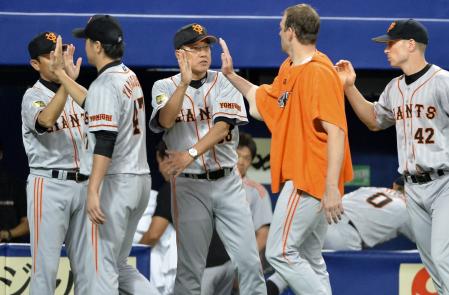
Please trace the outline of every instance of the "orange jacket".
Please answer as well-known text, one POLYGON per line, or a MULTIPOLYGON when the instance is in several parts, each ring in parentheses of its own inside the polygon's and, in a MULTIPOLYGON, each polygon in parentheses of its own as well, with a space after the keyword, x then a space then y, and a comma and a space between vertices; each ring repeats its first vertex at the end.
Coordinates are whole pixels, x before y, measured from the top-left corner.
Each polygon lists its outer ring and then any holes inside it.
POLYGON ((271 85, 261 85, 256 92, 256 101, 258 110, 272 134, 270 160, 273 192, 278 192, 280 184, 288 180, 293 180, 295 188, 299 189, 321 200, 325 190, 325 186, 327 170, 327 134, 321 126, 320 121, 326 121, 341 128, 346 133, 344 155, 339 182, 339 188, 342 195, 345 182, 352 179, 352 166, 347 133, 347 126, 345 114, 345 105, 343 88, 336 72, 327 56, 317 51, 310 62, 297 66, 291 66, 291 59, 287 58, 281 66, 278 75, 271 85), (285 106, 281 106, 284 100, 285 106))

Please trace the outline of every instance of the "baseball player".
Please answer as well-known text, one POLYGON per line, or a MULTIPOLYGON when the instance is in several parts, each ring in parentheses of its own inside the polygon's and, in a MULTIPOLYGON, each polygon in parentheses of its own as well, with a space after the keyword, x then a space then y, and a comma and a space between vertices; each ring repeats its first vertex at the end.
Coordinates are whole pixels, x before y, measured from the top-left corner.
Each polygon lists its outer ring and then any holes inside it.
POLYGON ((407 206, 421 259, 429 272, 439 294, 449 294, 449 236, 447 232, 449 205, 449 147, 447 143, 449 139, 449 73, 437 66, 428 63, 425 58, 425 50, 428 43, 428 34, 426 28, 415 19, 393 21, 384 35, 374 38, 373 41, 387 44, 384 50, 391 67, 399 67, 404 74, 395 78, 388 84, 377 102, 372 103, 366 100, 355 85, 356 74, 350 62, 345 60, 339 61, 337 67, 345 89, 345 93, 350 103, 360 120, 375 132, 396 125, 399 166, 398 170, 405 178, 405 193, 407 197, 407 206))
POLYGON ((94 253, 94 260, 90 263, 95 269, 93 294, 155 294, 154 290, 147 279, 134 268, 127 264, 127 258, 130 252, 133 238, 138 222, 144 211, 148 202, 151 186, 150 170, 147 163, 144 100, 142 89, 136 75, 120 61, 124 52, 123 32, 117 20, 108 15, 96 15, 91 17, 85 27, 73 30, 74 37, 86 39, 85 46, 88 62, 97 68, 98 76, 90 85, 85 102, 85 108, 89 116, 88 143, 91 158, 81 165, 82 173, 90 174, 87 197, 87 212, 93 224, 92 230, 94 253))
POLYGON ((179 74, 155 82, 152 92, 153 111, 150 121, 150 128, 155 132, 164 132, 163 138, 168 147, 170 172, 173 176, 172 183, 173 214, 178 241, 178 263, 174 294, 201 294, 201 280, 206 262, 206 256, 214 225, 238 271, 241 290, 243 294, 267 294, 261 270, 250 210, 246 200, 241 179, 234 167, 237 161, 236 149, 238 140, 238 125, 247 123, 246 111, 242 97, 221 73, 209 70, 211 59, 211 43, 216 42, 216 37, 207 34, 206 28, 198 24, 189 24, 178 30, 174 37, 174 45, 180 70, 179 74))
POLYGON ((264 120, 272 134, 270 160, 273 192, 277 192, 281 183, 289 180, 293 180, 293 189, 282 189, 275 209, 268 237, 266 255, 269 262, 274 268, 288 283, 296 294, 332 294, 328 275, 321 251, 328 223, 337 222, 343 211, 341 200, 344 182, 352 178, 352 169, 349 151, 342 85, 336 72, 327 56, 317 50, 315 45, 319 29, 320 18, 313 8, 305 4, 299 4, 286 9, 280 23, 280 34, 282 48, 289 56, 280 67, 279 74, 271 85, 256 86, 236 74, 233 68, 231 56, 224 40, 219 40, 223 49, 222 58, 222 71, 235 87, 248 99, 251 116, 264 120))
MULTIPOLYGON (((51 65, 50 56, 56 48, 57 33, 46 31, 34 37, 28 45, 31 66, 39 73, 40 78, 24 95, 22 103, 22 129, 23 141, 30 168, 27 185, 27 214, 29 223, 32 261, 32 267, 30 287, 30 294, 54 294, 56 286, 56 275, 59 264, 60 252, 63 242, 65 242, 75 283, 74 288, 75 294, 90 294, 90 272, 85 263, 89 258, 90 241, 87 232, 87 219, 85 211, 87 174, 80 173, 80 159, 84 153, 83 142, 86 125, 86 114, 82 107, 82 101, 70 96, 57 78, 51 65)), ((62 70, 74 80, 78 77, 81 63, 80 59, 73 65, 74 46, 70 45, 68 51, 64 56, 65 66, 62 70)), ((77 85, 80 93, 87 92, 82 86, 77 85)), ((56 51, 62 51, 61 45, 56 51)))
MULTIPOLYGON (((257 152, 257 146, 251 135, 242 131, 239 135, 239 140, 237 150, 238 159, 237 163, 237 167, 243 181, 246 197, 250 207, 258 249, 262 262, 263 259, 269 227, 273 215, 270 196, 267 190, 259 183, 247 177, 247 172, 257 152)), ((207 266, 203 274, 201 295, 206 295, 229 295, 231 292, 235 275, 234 268, 227 255, 220 252, 226 252, 223 247, 221 241, 218 237, 215 239, 215 232, 209 250, 207 266), (214 264, 212 260, 219 260, 222 256, 228 261, 220 264, 214 264)))

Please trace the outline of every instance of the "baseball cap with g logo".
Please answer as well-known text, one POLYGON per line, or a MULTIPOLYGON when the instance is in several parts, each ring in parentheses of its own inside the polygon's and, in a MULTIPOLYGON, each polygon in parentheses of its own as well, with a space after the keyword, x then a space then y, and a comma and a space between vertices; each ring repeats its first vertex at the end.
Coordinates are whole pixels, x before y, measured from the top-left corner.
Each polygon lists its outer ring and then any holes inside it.
POLYGON ((116 19, 109 15, 93 15, 89 20, 85 28, 77 28, 72 31, 73 36, 77 38, 88 38, 92 40, 101 42, 103 44, 107 44, 111 45, 118 44, 123 42, 123 32, 120 25, 116 19))
POLYGON ((206 40, 210 43, 214 43, 217 42, 217 37, 210 35, 209 36, 205 27, 201 25, 196 23, 192 23, 182 27, 176 33, 173 41, 175 49, 179 49, 184 45, 192 44, 199 41, 206 40))
POLYGON ((28 49, 29 53, 31 59, 35 59, 39 56, 44 54, 48 54, 52 51, 55 50, 56 44, 57 34, 53 32, 46 31, 39 34, 32 39, 28 45, 28 49))
POLYGON ((419 22, 413 19, 409 19, 407 20, 396 20, 391 23, 388 29, 386 34, 373 38, 371 39, 374 41, 383 43, 396 40, 406 40, 413 39, 417 42, 425 44, 428 44, 428 36, 427 29, 419 22))

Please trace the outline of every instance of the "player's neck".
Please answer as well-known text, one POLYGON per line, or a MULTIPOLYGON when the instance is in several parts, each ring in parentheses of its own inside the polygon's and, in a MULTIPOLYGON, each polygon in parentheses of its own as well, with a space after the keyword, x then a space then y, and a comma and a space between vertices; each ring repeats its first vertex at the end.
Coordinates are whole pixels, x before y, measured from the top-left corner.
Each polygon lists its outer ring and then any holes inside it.
POLYGON ((424 57, 420 57, 415 60, 405 63, 401 66, 401 70, 403 71, 405 75, 409 76, 414 74, 418 72, 424 68, 427 64, 427 62, 424 57))
POLYGON ((311 57, 315 54, 316 50, 316 46, 314 44, 312 45, 305 45, 298 43, 291 47, 291 51, 289 55, 292 61, 292 65, 294 66, 301 65, 307 59, 311 57))
POLYGON ((99 72, 107 65, 113 62, 118 61, 107 57, 99 57, 95 64, 95 66, 97 70, 97 72, 99 72))

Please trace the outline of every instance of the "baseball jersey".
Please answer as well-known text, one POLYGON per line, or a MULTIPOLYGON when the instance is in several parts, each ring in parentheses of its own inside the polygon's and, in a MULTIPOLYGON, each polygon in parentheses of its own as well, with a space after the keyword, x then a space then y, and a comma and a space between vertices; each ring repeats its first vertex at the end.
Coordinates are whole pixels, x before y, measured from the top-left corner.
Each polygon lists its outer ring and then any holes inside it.
POLYGON ((337 73, 328 57, 317 50, 311 60, 300 65, 293 66, 290 58, 286 59, 281 66, 278 75, 271 85, 262 85, 257 89, 256 96, 257 108, 271 132, 272 136, 270 159, 272 186, 272 192, 278 192, 280 184, 288 180, 293 180, 295 188, 302 190, 319 199, 324 195, 327 166, 327 134, 317 121, 325 121, 338 127, 345 132, 344 156, 339 179, 339 189, 343 195, 343 183, 352 179, 352 167, 348 140, 343 89, 337 73))
POLYGON ((435 169, 449 170, 449 145, 447 141, 449 137, 449 73, 437 66, 432 65, 428 71, 417 80, 407 86, 404 75, 394 78, 387 86, 374 106, 377 124, 381 130, 396 124, 397 143, 399 166, 398 170, 401 174, 407 171, 412 174, 435 169))
POLYGON ((92 152, 95 145, 95 137, 92 133, 98 131, 108 131, 117 132, 117 137, 114 148, 110 165, 107 174, 148 174, 150 170, 147 162, 146 145, 145 112, 145 103, 142 89, 136 75, 122 63, 113 63, 99 74, 96 80, 94 80, 89 88, 85 103, 85 108, 88 114, 89 124, 88 128, 89 150, 88 156, 82 166, 80 171, 84 174, 90 174, 92 162, 92 152))
POLYGON ((256 231, 265 225, 269 225, 271 222, 273 213, 270 196, 268 192, 264 186, 252 180, 245 177, 243 178, 243 182, 247 200, 249 204, 252 216, 255 231, 256 231))
POLYGON ((405 196, 400 192, 386 188, 368 187, 362 187, 344 196, 342 201, 345 214, 354 225, 359 233, 363 241, 367 246, 371 247, 396 237, 400 232, 408 238, 414 242, 414 239, 409 218, 406 207, 405 196))
MULTIPOLYGON (((158 124, 158 111, 164 107, 171 97, 180 82, 181 74, 164 79, 156 81, 152 90, 152 102, 153 110, 150 121, 150 127, 153 132, 165 132, 163 138, 169 150, 187 150, 193 146, 208 133, 215 123, 217 119, 223 117, 234 121, 236 126, 248 123, 246 111, 242 96, 223 75, 219 72, 209 70, 202 86, 197 89, 190 86, 186 90, 181 111, 176 120, 174 127, 165 130, 158 124)), ((223 141, 215 145, 196 159, 184 172, 197 174, 220 169, 224 167, 235 167, 237 160, 238 128, 233 128, 223 141)))
POLYGON ((46 87, 42 82, 38 81, 25 92, 22 102, 22 126, 23 142, 28 159, 30 168, 41 169, 51 169, 72 170, 80 168, 80 159, 83 154, 84 146, 85 132, 87 125, 87 119, 85 111, 69 96, 66 101, 65 105, 61 114, 53 126, 45 131, 36 129, 37 119, 40 113, 52 99, 56 93, 46 87))

